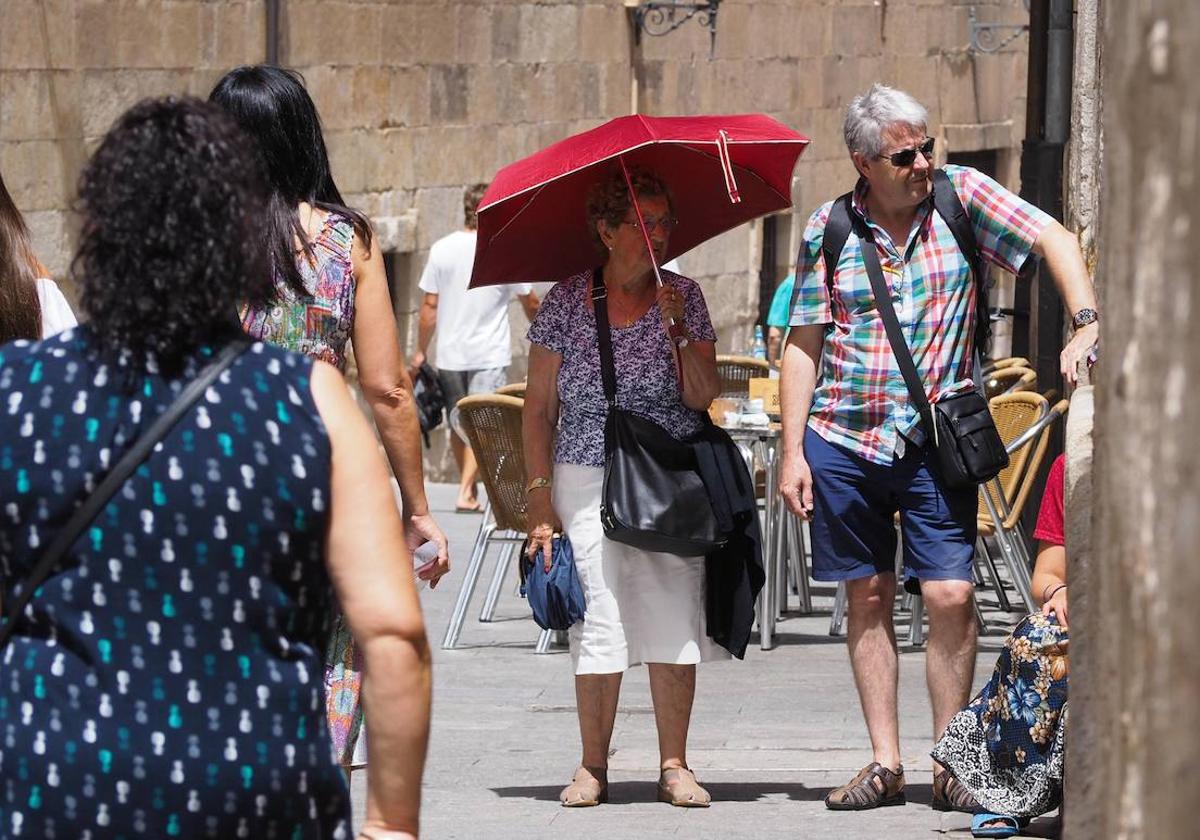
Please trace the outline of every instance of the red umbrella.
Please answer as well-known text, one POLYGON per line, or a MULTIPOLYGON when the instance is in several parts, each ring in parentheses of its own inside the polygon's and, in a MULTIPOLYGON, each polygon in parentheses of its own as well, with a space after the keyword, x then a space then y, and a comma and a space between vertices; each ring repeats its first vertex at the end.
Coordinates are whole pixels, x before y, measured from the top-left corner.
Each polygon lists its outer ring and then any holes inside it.
POLYGON ((663 179, 672 192, 678 225, 670 238, 666 259, 677 256, 718 234, 757 217, 791 207, 791 178, 796 161, 810 140, 766 115, 743 115, 682 117, 625 116, 554 144, 499 171, 479 204, 477 247, 470 286, 559 280, 594 266, 599 260, 588 226, 585 207, 589 189, 618 163, 648 169, 663 179))

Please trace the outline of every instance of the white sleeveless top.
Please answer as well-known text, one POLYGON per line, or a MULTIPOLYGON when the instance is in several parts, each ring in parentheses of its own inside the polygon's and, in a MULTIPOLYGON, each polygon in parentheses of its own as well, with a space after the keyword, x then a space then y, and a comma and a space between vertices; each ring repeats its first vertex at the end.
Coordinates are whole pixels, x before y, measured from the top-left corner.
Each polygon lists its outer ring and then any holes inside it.
POLYGON ((76 326, 78 322, 65 297, 54 281, 48 278, 37 278, 36 285, 41 312, 42 324, 42 339, 76 326))

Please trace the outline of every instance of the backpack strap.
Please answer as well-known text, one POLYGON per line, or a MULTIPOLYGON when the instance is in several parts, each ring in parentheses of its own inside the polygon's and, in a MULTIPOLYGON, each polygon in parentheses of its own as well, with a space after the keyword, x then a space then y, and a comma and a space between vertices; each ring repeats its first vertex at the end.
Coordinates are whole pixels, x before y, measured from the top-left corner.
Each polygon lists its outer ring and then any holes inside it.
MULTIPOLYGON (((991 333, 986 276, 982 270, 975 234, 968 214, 961 202, 950 178, 941 168, 933 171, 933 203, 935 211, 943 218, 953 235, 961 253, 967 261, 976 285, 976 317, 975 346, 976 354, 982 354, 991 333)), ((824 230, 821 249, 823 254, 826 274, 826 284, 832 300, 836 267, 853 227, 852 191, 839 196, 833 203, 824 230)), ((794 309, 801 285, 797 282, 793 295, 792 305, 794 309)))
POLYGON ((834 274, 842 252, 852 230, 852 193, 848 192, 838 197, 833 203, 825 227, 822 239, 822 247, 826 276, 826 284, 832 296, 834 288, 834 274))
POLYGON ((933 173, 933 201, 935 209, 949 227, 962 254, 967 261, 976 285, 976 315, 975 348, 977 354, 982 354, 991 333, 986 276, 982 269, 974 230, 967 212, 963 206, 951 180, 944 170, 936 169, 933 173))
MULTIPOLYGON (((831 308, 834 288, 834 273, 842 251, 852 230, 851 209, 852 193, 846 193, 836 199, 832 205, 823 232, 821 248, 824 260, 826 274, 825 279, 830 298, 831 308)), ((794 285, 790 311, 794 311, 801 288, 798 276, 794 285)), ((798 254, 795 264, 798 270, 801 258, 798 254)))

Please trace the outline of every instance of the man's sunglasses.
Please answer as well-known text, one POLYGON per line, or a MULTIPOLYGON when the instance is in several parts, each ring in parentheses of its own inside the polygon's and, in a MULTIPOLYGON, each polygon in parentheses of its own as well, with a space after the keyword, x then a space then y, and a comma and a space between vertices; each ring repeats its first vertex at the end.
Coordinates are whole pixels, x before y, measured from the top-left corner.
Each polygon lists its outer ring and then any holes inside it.
MULTIPOLYGON (((678 224, 678 220, 671 217, 666 217, 659 219, 652 217, 642 217, 647 233, 653 233, 656 229, 660 229, 666 234, 670 234, 678 224)), ((623 224, 630 225, 637 228, 639 223, 635 220, 623 220, 623 224)))
POLYGON ((928 160, 932 160, 935 144, 934 138, 928 138, 920 146, 908 148, 892 153, 878 156, 889 160, 894 167, 901 168, 911 166, 915 161, 918 151, 928 160))

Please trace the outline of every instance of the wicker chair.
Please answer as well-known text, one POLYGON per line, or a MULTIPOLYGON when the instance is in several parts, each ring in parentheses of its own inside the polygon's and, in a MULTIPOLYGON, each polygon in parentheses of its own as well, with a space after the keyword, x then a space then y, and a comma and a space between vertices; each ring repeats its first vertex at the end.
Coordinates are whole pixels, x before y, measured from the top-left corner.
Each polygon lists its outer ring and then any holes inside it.
MULTIPOLYGON (((985 538, 994 538, 1009 568, 1011 577, 1029 612, 1036 611, 1037 607, 1031 588, 1032 559, 1020 519, 1031 494, 1047 450, 1052 427, 1069 410, 1068 400, 1061 400, 1051 408, 1040 394, 1018 393, 995 398, 990 403, 1002 438, 1010 454, 1010 467, 980 490, 983 508, 978 518, 979 548, 995 580, 997 591, 1003 594, 985 538), (1030 420, 1027 411, 1020 408, 1021 404, 1036 403, 1041 410, 1030 420), (1019 422, 1003 422, 1002 417, 1019 411, 1023 416, 1019 422)), ((1008 600, 1002 597, 1002 607, 1008 600)))
POLYGON ((984 362, 981 370, 985 376, 1001 368, 1014 367, 1032 368, 1029 360, 1023 357, 1004 357, 1006 358, 995 359, 984 362))
POLYGON ((518 383, 510 383, 499 388, 494 392, 498 395, 509 396, 524 400, 526 389, 526 382, 523 381, 518 383))
POLYGON ((744 356, 730 355, 718 355, 716 359, 718 371, 721 379, 721 392, 718 397, 727 398, 747 398, 749 391, 749 380, 753 378, 767 378, 770 374, 770 365, 764 360, 744 356))
POLYGON ((1034 370, 1018 365, 1010 366, 996 369, 985 375, 983 384, 985 393, 989 399, 1005 394, 1036 390, 1037 375, 1034 370))
POLYGON ((455 649, 486 556, 493 542, 506 543, 498 562, 480 620, 490 621, 516 547, 523 539, 527 529, 525 484, 526 480, 521 429, 523 400, 507 395, 473 395, 464 398, 457 403, 464 432, 475 455, 487 496, 487 504, 449 624, 442 645, 443 649, 455 649))

